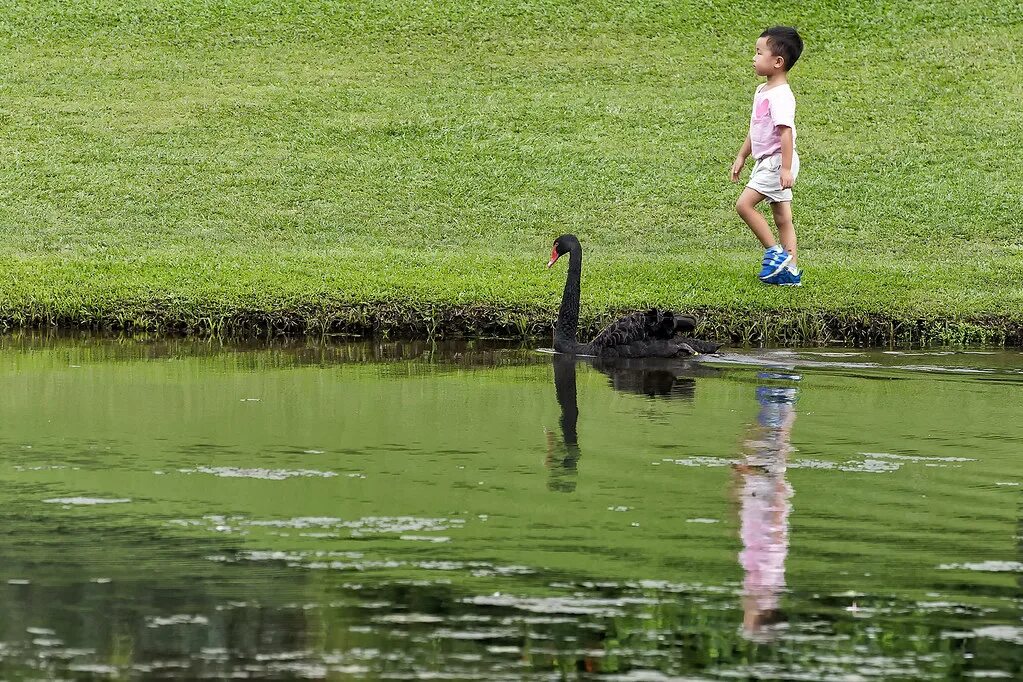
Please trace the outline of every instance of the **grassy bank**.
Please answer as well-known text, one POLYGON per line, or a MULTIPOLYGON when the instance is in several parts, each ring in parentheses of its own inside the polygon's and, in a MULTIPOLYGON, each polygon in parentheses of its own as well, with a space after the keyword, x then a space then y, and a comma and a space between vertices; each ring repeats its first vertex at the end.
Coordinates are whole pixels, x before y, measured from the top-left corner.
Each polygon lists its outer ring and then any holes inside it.
POLYGON ((1023 233, 1019 230, 1023 80, 1014 42, 1023 28, 1023 10, 1017 2, 965 0, 948 7, 927 2, 679 3, 404 2, 372 3, 98 0, 87 3, 0 3, 0 313, 5 325, 50 325, 217 333, 338 332, 547 334, 553 321, 565 271, 543 269, 554 236, 574 231, 584 243, 583 308, 591 326, 620 310, 652 304, 702 312, 709 334, 751 341, 1020 342, 1023 322, 1023 233), (794 73, 802 170, 794 206, 806 283, 801 290, 767 289, 755 281, 758 245, 731 209, 739 189, 727 181, 728 168, 745 131, 752 88, 751 45, 759 30, 770 23, 794 23, 808 46, 794 73))

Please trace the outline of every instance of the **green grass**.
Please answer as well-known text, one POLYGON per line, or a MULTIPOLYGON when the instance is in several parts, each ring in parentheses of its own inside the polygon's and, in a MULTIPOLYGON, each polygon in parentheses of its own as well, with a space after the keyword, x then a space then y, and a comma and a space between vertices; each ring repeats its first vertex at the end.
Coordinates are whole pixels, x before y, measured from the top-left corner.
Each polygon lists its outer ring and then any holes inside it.
POLYGON ((394 2, 92 0, 0 4, 0 316, 9 325, 53 324, 184 331, 341 331, 548 333, 565 273, 543 269, 554 236, 574 231, 586 247, 583 304, 591 325, 622 309, 653 304, 703 312, 710 331, 741 340, 973 341, 1023 342, 1023 188, 1021 59, 1014 46, 1023 27, 1023 7, 1013 0, 934 2, 679 3, 394 2), (732 209, 740 188, 727 181, 728 169, 749 122, 754 37, 772 22, 798 25, 808 48, 792 73, 802 167, 793 207, 807 282, 800 291, 767 289, 755 281, 759 245, 732 209))

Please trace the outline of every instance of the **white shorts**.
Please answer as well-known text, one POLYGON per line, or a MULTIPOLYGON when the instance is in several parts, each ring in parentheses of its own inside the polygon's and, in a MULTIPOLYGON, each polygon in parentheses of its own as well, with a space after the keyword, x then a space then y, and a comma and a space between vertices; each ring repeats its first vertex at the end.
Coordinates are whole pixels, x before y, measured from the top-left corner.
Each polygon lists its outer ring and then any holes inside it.
MULTIPOLYGON (((770 203, 787 202, 792 202, 792 188, 785 189, 781 187, 780 175, 781 163, 781 153, 757 159, 754 165, 748 182, 746 186, 758 192, 766 197, 770 203)), ((793 151, 792 166, 793 181, 798 176, 800 164, 798 155, 793 151)))

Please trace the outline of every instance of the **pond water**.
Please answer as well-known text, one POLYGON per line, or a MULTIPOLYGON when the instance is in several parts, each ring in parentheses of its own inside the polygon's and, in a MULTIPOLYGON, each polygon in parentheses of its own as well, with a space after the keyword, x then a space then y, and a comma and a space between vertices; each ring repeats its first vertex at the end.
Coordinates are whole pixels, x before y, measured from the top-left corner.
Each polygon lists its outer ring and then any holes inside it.
POLYGON ((0 677, 7 679, 215 678, 448 679, 831 679, 1016 678, 1023 676, 1021 496, 1023 449, 1023 354, 1017 351, 738 350, 698 361, 609 366, 485 342, 454 345, 295 342, 251 347, 190 340, 136 340, 0 336, 0 677))

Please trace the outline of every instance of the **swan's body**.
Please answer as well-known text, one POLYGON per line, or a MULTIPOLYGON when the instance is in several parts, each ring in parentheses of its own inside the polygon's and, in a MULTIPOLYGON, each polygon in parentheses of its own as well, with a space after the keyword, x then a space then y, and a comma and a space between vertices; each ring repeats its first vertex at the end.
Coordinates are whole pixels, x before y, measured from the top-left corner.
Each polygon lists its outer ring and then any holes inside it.
POLYGON ((588 343, 577 342, 577 331, 579 314, 582 249, 577 237, 569 234, 555 240, 548 268, 563 254, 571 254, 567 277, 554 335, 554 349, 559 352, 609 357, 637 358, 644 357, 676 357, 715 352, 721 345, 683 336, 695 329, 696 320, 691 317, 655 309, 629 314, 609 325, 588 343))

